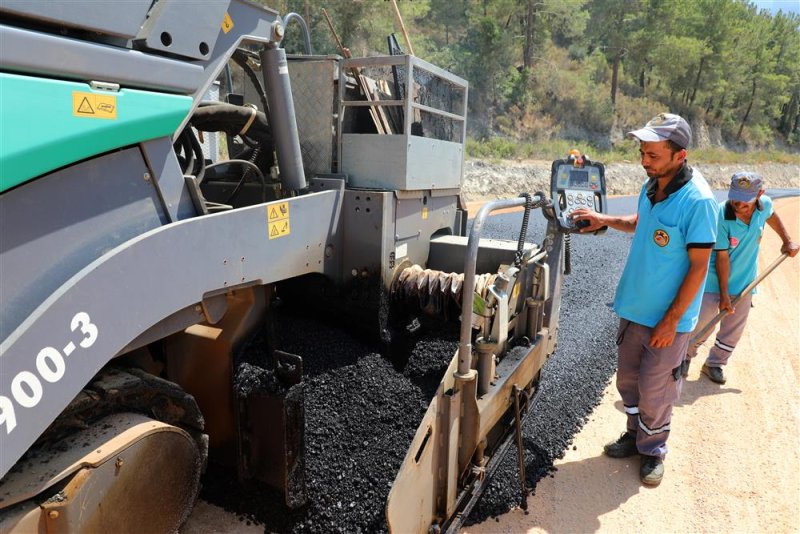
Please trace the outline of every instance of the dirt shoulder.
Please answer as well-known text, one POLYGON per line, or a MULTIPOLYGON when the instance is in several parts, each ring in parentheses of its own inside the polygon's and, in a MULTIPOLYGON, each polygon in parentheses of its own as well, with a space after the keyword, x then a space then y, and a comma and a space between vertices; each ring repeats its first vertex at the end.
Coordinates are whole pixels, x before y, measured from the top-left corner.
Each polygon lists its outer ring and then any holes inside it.
MULTIPOLYGON (((759 287, 744 335, 726 369, 727 385, 716 385, 700 374, 700 362, 713 342, 713 335, 695 361, 673 414, 665 478, 658 488, 642 487, 638 477, 639 459, 612 459, 602 455, 602 444, 618 436, 625 426, 622 406, 612 378, 600 404, 557 466, 558 472, 538 484, 535 495, 528 498, 529 513, 517 509, 496 519, 464 529, 468 534, 504 532, 654 532, 797 532, 800 524, 800 350, 800 259, 786 259, 759 287)), ((778 212, 794 239, 800 239, 800 198, 775 200, 778 212)), ((780 241, 770 228, 765 229, 758 266, 763 269, 779 255, 780 241)))

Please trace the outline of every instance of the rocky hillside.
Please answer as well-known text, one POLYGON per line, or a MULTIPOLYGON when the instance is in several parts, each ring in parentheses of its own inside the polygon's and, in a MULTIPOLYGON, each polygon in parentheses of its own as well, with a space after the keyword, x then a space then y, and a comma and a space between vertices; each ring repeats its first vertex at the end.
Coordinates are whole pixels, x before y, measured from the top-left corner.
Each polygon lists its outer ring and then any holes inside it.
MULTIPOLYGON (((540 161, 494 163, 482 160, 473 159, 465 161, 465 170, 464 193, 467 201, 503 197, 513 197, 524 191, 533 192, 540 190, 549 191, 550 162, 540 161)), ((783 189, 800 189, 800 165, 775 164, 735 165, 711 164, 694 164, 702 173, 713 189, 724 189, 728 187, 730 178, 733 173, 742 170, 757 172, 764 177, 768 188, 783 189)), ((608 194, 619 195, 638 194, 642 184, 646 177, 642 168, 638 163, 608 164, 606 171, 608 194)))

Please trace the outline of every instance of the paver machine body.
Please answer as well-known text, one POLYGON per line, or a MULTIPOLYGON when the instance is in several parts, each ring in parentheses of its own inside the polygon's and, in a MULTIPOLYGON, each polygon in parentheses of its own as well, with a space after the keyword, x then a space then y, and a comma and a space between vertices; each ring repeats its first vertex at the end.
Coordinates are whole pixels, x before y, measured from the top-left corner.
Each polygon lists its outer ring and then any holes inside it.
MULTIPOLYGON (((466 81, 409 55, 351 59, 307 54, 288 58, 280 45, 285 23, 276 12, 241 0, 212 0, 191 8, 177 0, 110 2, 8 1, 0 7, 0 300, 0 531, 173 531, 185 520, 197 495, 199 478, 208 460, 231 467, 242 479, 257 478, 282 491, 289 508, 304 504, 302 360, 265 342, 263 369, 279 386, 243 397, 233 389, 237 350, 279 312, 274 302, 292 282, 313 292, 312 305, 334 299, 347 311, 368 310, 373 318, 399 300, 436 311, 456 308, 461 322, 461 344, 416 434, 390 494, 386 513, 389 530, 408 532, 452 527, 486 478, 487 467, 507 443, 516 404, 532 391, 543 363, 555 348, 564 256, 564 230, 551 219, 543 245, 480 239, 487 215, 497 207, 548 208, 545 194, 489 203, 479 213, 467 238, 467 215, 460 201, 467 98, 466 81), (219 156, 223 139, 229 156, 219 156)), ((391 337, 386 321, 373 325, 383 338, 391 337)))

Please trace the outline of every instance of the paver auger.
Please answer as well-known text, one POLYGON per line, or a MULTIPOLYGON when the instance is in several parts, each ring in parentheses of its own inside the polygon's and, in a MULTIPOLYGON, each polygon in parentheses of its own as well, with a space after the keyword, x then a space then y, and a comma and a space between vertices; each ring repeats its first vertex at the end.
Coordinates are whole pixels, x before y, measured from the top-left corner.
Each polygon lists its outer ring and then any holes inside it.
POLYGON ((274 303, 306 289, 309 308, 336 299, 348 311, 382 309, 401 302, 409 308, 461 317, 461 343, 418 430, 392 488, 385 511, 389 528, 400 533, 452 527, 479 491, 491 462, 503 451, 515 416, 515 399, 523 405, 556 342, 566 227, 552 213, 543 246, 517 241, 480 240, 489 212, 511 207, 554 209, 543 194, 488 203, 480 210, 467 237, 467 215, 459 200, 464 156, 467 82, 409 54, 355 59, 307 54, 287 57, 280 44, 288 17, 241 0, 210 0, 190 9, 181 1, 65 2, 6 0, 0 6, 0 298, 0 532, 173 531, 185 520, 197 495, 199 478, 208 461, 229 467, 241 480, 258 479, 279 490, 290 509, 304 506, 304 436, 302 359, 284 351, 267 335, 263 370, 276 385, 243 397, 233 387, 240 347, 283 312, 274 303))

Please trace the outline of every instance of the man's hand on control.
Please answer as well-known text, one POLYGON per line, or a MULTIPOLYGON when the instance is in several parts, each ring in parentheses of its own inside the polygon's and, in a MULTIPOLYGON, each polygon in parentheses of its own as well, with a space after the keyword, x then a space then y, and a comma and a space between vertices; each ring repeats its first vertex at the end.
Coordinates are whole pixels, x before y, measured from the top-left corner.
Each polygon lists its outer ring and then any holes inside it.
POLYGON ((800 244, 793 241, 789 241, 783 244, 781 248, 781 253, 787 253, 791 257, 795 257, 800 250, 800 244))
POLYGON ((675 338, 678 322, 663 317, 662 320, 653 328, 649 342, 650 345, 655 348, 663 348, 671 346, 675 338))
POLYGON ((601 213, 585 208, 580 208, 571 213, 570 217, 576 224, 580 221, 586 221, 589 225, 579 229, 579 233, 587 233, 596 231, 603 227, 609 225, 606 221, 607 216, 601 213))

